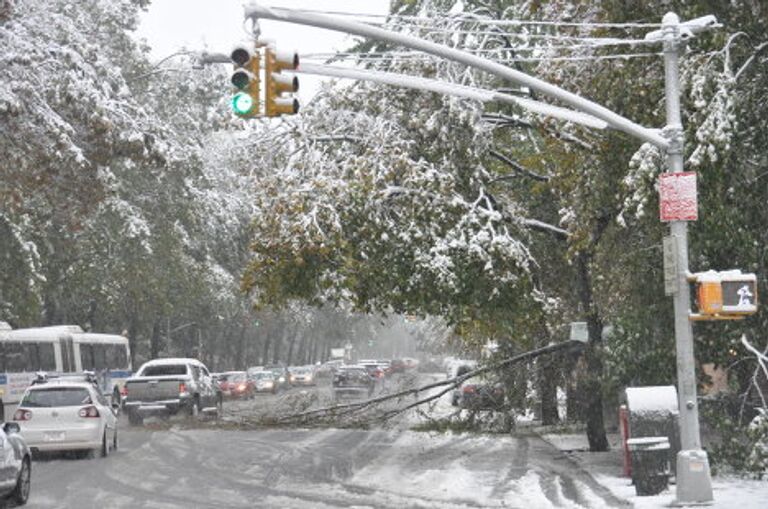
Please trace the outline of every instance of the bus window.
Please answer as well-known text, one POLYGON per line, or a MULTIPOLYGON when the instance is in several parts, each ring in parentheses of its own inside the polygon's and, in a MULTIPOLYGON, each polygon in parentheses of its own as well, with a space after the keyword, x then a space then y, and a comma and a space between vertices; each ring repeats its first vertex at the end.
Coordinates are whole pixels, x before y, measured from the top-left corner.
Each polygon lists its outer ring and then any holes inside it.
POLYGON ((98 371, 111 367, 107 364, 106 350, 108 345, 100 344, 92 344, 93 350, 93 355, 94 369, 98 371))
POLYGON ((128 359, 125 345, 113 344, 106 345, 106 358, 107 364, 110 369, 116 369, 123 370, 128 369, 128 359))
POLYGON ((30 342, 10 342, 3 342, 2 358, 3 356, 3 371, 11 373, 32 372, 44 370, 55 370, 55 360, 53 352, 53 346, 50 344, 41 344, 30 342))
POLYGON ((79 346, 81 362, 82 369, 85 370, 91 371, 95 370, 94 355, 93 349, 93 345, 89 344, 80 343, 79 346))
POLYGON ((47 371, 56 371, 55 351, 54 346, 52 343, 45 342, 47 343, 38 343, 38 349, 40 366, 40 370, 47 371))

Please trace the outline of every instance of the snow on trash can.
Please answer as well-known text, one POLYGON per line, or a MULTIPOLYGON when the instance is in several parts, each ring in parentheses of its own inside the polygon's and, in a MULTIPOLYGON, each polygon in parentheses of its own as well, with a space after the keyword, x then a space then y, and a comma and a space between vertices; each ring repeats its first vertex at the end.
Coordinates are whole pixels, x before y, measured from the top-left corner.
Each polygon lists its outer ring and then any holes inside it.
POLYGON ((678 420, 679 416, 677 392, 675 386, 648 386, 644 387, 626 387, 626 398, 629 416, 629 438, 652 437, 667 437, 669 442, 668 457, 672 473, 676 472, 676 457, 681 448, 680 444, 678 420))
POLYGON ((649 496, 656 495, 667 489, 669 477, 669 455, 670 445, 667 437, 644 437, 629 439, 627 443, 632 459, 632 479, 637 496, 649 496))

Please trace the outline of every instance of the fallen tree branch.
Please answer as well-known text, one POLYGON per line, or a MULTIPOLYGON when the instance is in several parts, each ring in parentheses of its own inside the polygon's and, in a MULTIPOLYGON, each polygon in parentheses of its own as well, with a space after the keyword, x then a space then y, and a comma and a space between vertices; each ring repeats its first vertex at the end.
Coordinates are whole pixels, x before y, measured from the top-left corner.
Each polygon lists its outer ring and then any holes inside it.
POLYGON ((438 399, 445 394, 461 385, 464 381, 492 371, 498 370, 516 363, 530 360, 540 356, 574 348, 582 348, 584 344, 578 341, 569 340, 561 343, 552 344, 511 357, 488 366, 476 369, 456 377, 405 390, 363 401, 320 408, 289 415, 276 419, 277 423, 303 422, 312 417, 320 417, 329 416, 334 418, 346 416, 378 404, 411 395, 415 395, 439 387, 446 387, 440 391, 418 400, 402 408, 388 411, 377 417, 386 420, 410 409, 438 399))

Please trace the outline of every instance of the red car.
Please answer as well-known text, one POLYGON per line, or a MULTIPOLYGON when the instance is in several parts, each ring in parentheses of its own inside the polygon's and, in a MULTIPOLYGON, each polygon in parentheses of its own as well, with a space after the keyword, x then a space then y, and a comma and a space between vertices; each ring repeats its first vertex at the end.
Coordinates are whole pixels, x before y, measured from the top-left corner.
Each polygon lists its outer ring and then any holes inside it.
POLYGON ((254 397, 256 390, 254 381, 248 377, 246 371, 234 371, 218 374, 219 385, 223 395, 226 398, 236 398, 240 399, 245 398, 249 399, 254 397))

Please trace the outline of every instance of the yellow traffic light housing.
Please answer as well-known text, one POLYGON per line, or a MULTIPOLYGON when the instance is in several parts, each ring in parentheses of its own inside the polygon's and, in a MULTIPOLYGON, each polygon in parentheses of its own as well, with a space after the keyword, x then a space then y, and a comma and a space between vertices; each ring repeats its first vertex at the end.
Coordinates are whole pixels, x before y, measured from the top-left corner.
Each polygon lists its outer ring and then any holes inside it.
POLYGON ((691 279, 696 285, 696 294, 699 313, 691 315, 692 320, 718 320, 739 319, 757 312, 757 279, 755 274, 743 273, 739 270, 730 270, 721 272, 711 271, 694 274, 691 279))
POLYGON ((299 110, 299 104, 297 99, 293 97, 281 97, 285 93, 296 93, 299 88, 298 78, 294 76, 290 77, 279 73, 283 70, 293 70, 298 68, 299 62, 299 55, 294 52, 279 52, 267 46, 264 53, 265 75, 265 115, 269 117, 275 117, 286 114, 296 114, 299 110))
POLYGON ((260 112, 259 86, 260 60, 258 49, 255 43, 244 43, 234 47, 230 55, 234 68, 230 81, 236 90, 231 103, 234 113, 243 118, 249 118, 257 116, 260 112))

